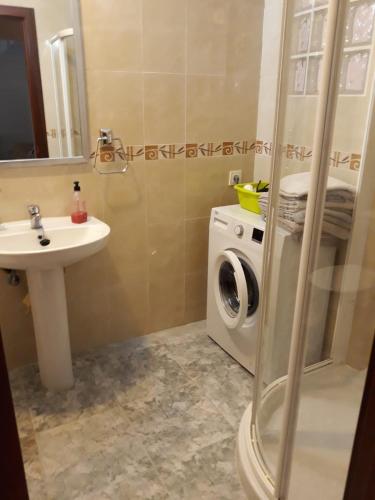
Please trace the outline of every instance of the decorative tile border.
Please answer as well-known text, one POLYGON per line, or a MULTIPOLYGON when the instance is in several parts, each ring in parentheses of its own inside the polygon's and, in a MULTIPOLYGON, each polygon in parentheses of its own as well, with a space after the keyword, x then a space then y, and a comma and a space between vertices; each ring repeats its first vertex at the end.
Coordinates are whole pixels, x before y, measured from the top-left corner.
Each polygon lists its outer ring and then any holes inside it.
MULTIPOLYGON (((246 155, 252 152, 259 156, 271 156, 272 152, 272 142, 258 139, 255 141, 245 140, 201 143, 138 145, 125 146, 125 155, 129 161, 146 160, 164 160, 182 158, 190 159, 199 158, 212 158, 216 157, 246 155)), ((356 171, 360 170, 361 155, 357 153, 336 152, 332 152, 330 158, 330 166, 337 168, 346 168, 356 171)), ((283 153, 288 160, 306 161, 312 160, 312 147, 290 144, 283 146, 283 153)), ((102 146, 100 153, 100 162, 110 162, 114 161, 114 152, 110 153, 108 146, 102 146)), ((91 156, 95 157, 95 151, 91 156)))
POLYGON ((126 156, 129 161, 134 161, 138 159, 144 159, 144 146, 140 145, 136 146, 125 146, 125 152, 126 156))
MULTIPOLYGON (((52 128, 49 130, 47 130, 47 136, 48 138, 56 140, 58 137, 58 132, 56 128, 52 128)), ((81 132, 79 130, 75 130, 75 128, 72 132, 72 136, 81 136, 81 132)), ((66 131, 65 129, 61 129, 61 137, 64 138, 66 137, 66 131)))
MULTIPOLYGON (((218 142, 198 143, 150 145, 133 145, 124 147, 126 156, 129 161, 169 159, 184 158, 188 159, 197 158, 246 155, 255 150, 255 142, 248 140, 240 140, 238 141, 228 141, 218 142)), ((100 162, 107 162, 113 161, 113 157, 108 154, 107 146, 102 146, 100 153, 100 162)), ((92 152, 91 157, 95 157, 95 152, 92 152)))
POLYGON ((255 154, 265 156, 270 156, 272 153, 272 143, 270 142, 265 141, 257 139, 255 143, 255 154))
MULTIPOLYGON (((341 168, 345 168, 359 172, 361 160, 361 154, 355 153, 342 152, 332 151, 329 159, 330 167, 341 168)), ((296 160, 301 162, 311 160, 313 151, 311 147, 298 145, 288 144, 283 147, 283 152, 286 158, 290 160, 296 160)), ((267 141, 256 140, 255 147, 255 153, 260 156, 271 156, 272 152, 272 143, 267 141)))

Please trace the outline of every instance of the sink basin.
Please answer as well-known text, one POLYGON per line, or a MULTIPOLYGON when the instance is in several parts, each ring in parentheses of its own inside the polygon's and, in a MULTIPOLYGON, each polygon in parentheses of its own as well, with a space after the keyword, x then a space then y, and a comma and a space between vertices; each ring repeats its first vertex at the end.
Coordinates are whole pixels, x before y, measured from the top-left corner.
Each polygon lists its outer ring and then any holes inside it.
POLYGON ((110 232, 110 226, 91 216, 85 224, 75 224, 71 222, 70 217, 52 217, 42 219, 45 235, 50 241, 49 246, 41 246, 38 236, 39 231, 30 228, 30 220, 25 220, 0 224, 0 267, 7 268, 25 270, 33 268, 44 269, 50 269, 60 266, 65 267, 96 253, 104 247, 110 232))
POLYGON ((50 390, 61 390, 70 388, 74 383, 71 354, 64 276, 64 268, 98 252, 105 246, 110 232, 108 225, 93 217, 83 224, 73 224, 69 217, 42 218, 44 237, 50 241, 46 246, 42 246, 41 241, 38 237, 42 235, 42 230, 30 229, 30 219, 0 224, 0 268, 17 269, 26 270, 32 311, 40 375, 43 385, 50 390))

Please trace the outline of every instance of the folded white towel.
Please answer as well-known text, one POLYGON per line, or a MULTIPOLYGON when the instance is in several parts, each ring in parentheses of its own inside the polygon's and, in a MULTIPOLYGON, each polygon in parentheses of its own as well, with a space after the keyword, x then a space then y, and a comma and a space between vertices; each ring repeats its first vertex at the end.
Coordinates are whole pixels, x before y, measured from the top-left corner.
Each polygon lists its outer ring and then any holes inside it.
MULTIPOLYGON (((352 216, 349 214, 337 211, 331 210, 324 210, 324 220, 338 225, 345 228, 350 229, 352 222, 352 216)), ((279 217, 288 220, 293 221, 299 224, 304 224, 306 214, 306 210, 301 210, 292 214, 288 213, 279 212, 279 217)))
MULTIPOLYGON (((331 223, 324 220, 323 223, 323 236, 328 235, 334 236, 334 237, 345 240, 349 238, 351 232, 347 229, 331 223)), ((303 232, 304 224, 299 224, 296 222, 290 221, 279 217, 278 221, 280 225, 284 227, 292 233, 298 233, 303 232)))
MULTIPOLYGON (((310 172, 303 172, 301 173, 293 174, 283 177, 280 182, 280 195, 297 198, 305 196, 308 194, 310 187, 310 180, 311 176, 310 172)), ((341 191, 353 195, 355 194, 355 188, 348 183, 332 177, 328 177, 327 186, 327 193, 334 191, 341 191)))
MULTIPOLYGON (((354 206, 354 198, 351 200, 338 197, 327 197, 325 204, 325 210, 329 209, 334 210, 340 211, 344 211, 348 213, 352 213, 354 206)), ((279 198, 279 210, 285 213, 290 213, 292 214, 298 211, 306 209, 307 203, 306 199, 300 199, 296 198, 292 200, 288 200, 281 196, 279 198)), ((267 211, 268 203, 268 193, 262 193, 258 200, 259 205, 265 213, 267 211)))
MULTIPOLYGON (((355 188, 352 186, 340 180, 330 177, 328 179, 326 197, 323 218, 323 234, 332 236, 342 239, 348 239, 352 224, 352 219, 355 197, 355 188)), ((306 212, 307 198, 310 185, 310 172, 305 172, 284 177, 281 181, 280 186, 278 217, 279 223, 293 233, 298 233, 303 231, 306 212)), ((264 215, 266 215, 268 207, 268 193, 262 193, 258 201, 264 215)))

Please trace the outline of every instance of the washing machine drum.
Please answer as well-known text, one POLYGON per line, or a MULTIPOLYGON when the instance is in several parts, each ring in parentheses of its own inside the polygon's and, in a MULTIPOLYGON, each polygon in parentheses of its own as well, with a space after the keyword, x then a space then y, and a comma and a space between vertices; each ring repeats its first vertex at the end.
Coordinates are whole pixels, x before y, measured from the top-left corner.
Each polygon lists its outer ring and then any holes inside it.
POLYGON ((241 326, 247 319, 255 314, 259 304, 259 286, 254 272, 247 261, 240 255, 231 250, 226 250, 219 255, 216 262, 214 277, 215 282, 214 287, 214 291, 217 307, 222 318, 227 327, 231 329, 235 329, 241 326))

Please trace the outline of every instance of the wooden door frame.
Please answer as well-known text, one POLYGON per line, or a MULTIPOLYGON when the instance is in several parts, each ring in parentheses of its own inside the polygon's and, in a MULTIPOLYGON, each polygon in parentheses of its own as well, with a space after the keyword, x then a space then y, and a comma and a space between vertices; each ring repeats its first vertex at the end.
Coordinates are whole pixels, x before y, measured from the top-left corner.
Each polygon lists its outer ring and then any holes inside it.
POLYGON ((374 340, 363 394, 360 412, 355 437, 345 491, 344 500, 371 500, 375 499, 375 340, 374 340))
POLYGON ((0 331, 0 393, 1 397, 0 406, 0 440, 1 444, 0 463, 0 484, 1 498, 5 500, 27 500, 29 499, 18 432, 17 427, 8 374, 5 358, 2 339, 0 331))
POLYGON ((23 38, 25 51, 25 59, 32 121, 35 152, 35 158, 49 158, 43 96, 37 36, 34 9, 30 8, 7 6, 0 6, 0 16, 15 18, 22 21, 23 38))

